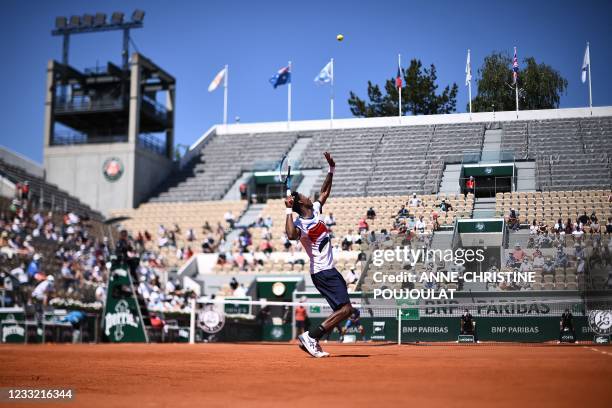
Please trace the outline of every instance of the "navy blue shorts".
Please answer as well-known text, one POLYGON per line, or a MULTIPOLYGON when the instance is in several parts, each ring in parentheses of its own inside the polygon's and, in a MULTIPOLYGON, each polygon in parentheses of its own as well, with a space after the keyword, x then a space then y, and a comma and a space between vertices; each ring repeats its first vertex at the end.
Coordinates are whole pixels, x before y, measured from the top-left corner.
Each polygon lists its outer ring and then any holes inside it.
POLYGON ((332 309, 332 310, 336 311, 346 304, 350 302, 345 280, 339 272, 334 268, 326 270, 311 274, 311 277, 314 285, 321 294, 327 301, 332 309))

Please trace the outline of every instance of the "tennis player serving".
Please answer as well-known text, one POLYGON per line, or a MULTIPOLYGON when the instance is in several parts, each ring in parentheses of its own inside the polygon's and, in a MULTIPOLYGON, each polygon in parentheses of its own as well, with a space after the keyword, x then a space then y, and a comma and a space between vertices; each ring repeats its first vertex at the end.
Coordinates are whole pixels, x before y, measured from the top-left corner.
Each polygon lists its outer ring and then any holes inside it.
POLYGON ((310 198, 294 191, 285 199, 286 209, 286 233, 289 239, 294 240, 299 239, 310 259, 310 271, 313 284, 329 304, 333 312, 324 322, 313 330, 305 332, 298 336, 300 347, 314 357, 319 358, 329 356, 329 353, 323 351, 318 340, 327 332, 349 317, 353 311, 344 278, 333 266, 333 257, 329 231, 320 216, 323 207, 330 194, 335 166, 335 162, 329 153, 325 151, 324 155, 329 165, 329 171, 320 191, 319 199, 313 203, 310 198), (293 211, 298 214, 297 220, 293 221, 293 211))

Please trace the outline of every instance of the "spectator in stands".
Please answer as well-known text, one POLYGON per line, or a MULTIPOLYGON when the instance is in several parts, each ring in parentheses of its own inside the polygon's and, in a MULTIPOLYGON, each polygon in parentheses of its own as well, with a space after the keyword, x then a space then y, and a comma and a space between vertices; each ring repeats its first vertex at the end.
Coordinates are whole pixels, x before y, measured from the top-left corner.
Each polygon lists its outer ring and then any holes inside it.
POLYGON ((572 233, 573 239, 574 237, 575 242, 581 242, 584 232, 580 225, 576 226, 573 232, 572 233))
POLYGON ((26 181, 21 185, 20 190, 20 200, 28 200, 29 198, 30 188, 29 181, 26 181))
POLYGON ((270 255, 274 250, 270 241, 271 240, 263 240, 260 244, 260 251, 267 255, 270 255))
POLYGON ((231 231, 234 227, 235 219, 233 214, 231 210, 228 210, 224 215, 224 219, 228 225, 228 226, 231 231))
POLYGON ((248 198, 248 188, 247 184, 243 182, 243 183, 240 184, 239 189, 241 200, 247 200, 248 198))
POLYGON ((353 237, 352 230, 349 230, 347 234, 344 238, 341 244, 342 250, 347 251, 353 250, 352 249, 353 241, 353 237))
POLYGON ((538 224, 538 234, 548 234, 548 226, 542 221, 541 220, 538 224))
POLYGON ((470 176, 468 180, 466 182, 466 187, 467 193, 471 193, 474 194, 475 192, 475 181, 473 176, 470 176))
POLYGON ((543 267, 543 273, 546 274, 554 274, 555 272, 555 265, 553 259, 550 257, 546 257, 545 260, 543 267))
POLYGON ((367 240, 369 244, 374 244, 378 241, 377 240, 376 234, 374 230, 372 230, 368 236, 368 238, 367 240))
POLYGON ((32 260, 29 264, 26 271, 28 276, 30 280, 34 279, 36 275, 38 275, 40 271, 40 262, 42 258, 43 257, 39 254, 35 254, 32 259, 32 260))
POLYGON ((418 207, 421 205, 422 201, 420 198, 418 198, 416 193, 413 193, 413 195, 411 199, 409 201, 409 205, 414 207, 418 207))
POLYGON ((565 235, 572 235, 573 229, 574 231, 572 220, 571 222, 571 218, 568 218, 564 226, 565 231, 565 235))
POLYGON ((324 221, 327 227, 331 227, 336 225, 336 221, 334 216, 332 212, 329 213, 329 214, 325 216, 324 221))
POLYGON ((232 290, 233 291, 234 291, 238 288, 239 284, 239 283, 235 277, 231 277, 233 278, 231 279, 229 285, 232 290))
POLYGON ((534 254, 533 261, 532 265, 534 269, 542 270, 544 266, 545 262, 545 260, 541 252, 540 251, 537 255, 535 251, 534 254))
POLYGON ((415 227, 415 228, 418 232, 423 233, 425 232, 426 225, 423 219, 425 217, 421 216, 420 216, 418 221, 416 222, 415 227))
POLYGON ((202 233, 204 234, 208 233, 212 233, 213 231, 211 226, 210 225, 209 221, 207 220, 202 226, 202 233))
POLYGON ((532 223, 530 226, 530 235, 537 235, 539 232, 539 227, 537 223, 536 219, 533 219, 532 223))
POLYGON ((369 230, 369 226, 365 218, 361 217, 358 221, 357 227, 358 229, 358 233, 361 234, 368 231, 369 230))
POLYGON ((559 218, 555 224, 553 228, 554 232, 557 234, 565 234, 565 226, 563 223, 561 218, 559 218))
POLYGON ((565 247, 560 245, 561 246, 558 246, 555 258, 555 267, 558 268, 566 268, 568 265, 568 260, 567 255, 565 252, 565 247))
POLYGON ((589 224, 589 218, 587 215, 586 211, 584 211, 583 215, 579 216, 578 219, 578 223, 581 225, 579 225, 581 228, 589 224))
POLYGON ((196 235, 193 229, 194 228, 189 228, 186 234, 186 237, 187 241, 192 242, 196 240, 196 235))
POLYGON ((273 224, 273 221, 271 216, 269 215, 265 218, 264 223, 264 225, 268 228, 272 228, 273 224))
POLYGON ((397 214, 397 218, 404 218, 408 217, 409 214, 408 209, 406 209, 405 205, 402 205, 401 209, 399 210, 397 214))
POLYGON ((514 258, 518 264, 522 263, 526 255, 526 254, 519 243, 516 243, 513 251, 512 254, 514 258))
POLYGON ((520 226, 516 211, 514 208, 510 208, 510 209, 508 217, 508 228, 512 230, 517 231, 520 227, 520 226))
MULTIPOLYGON (((612 235, 612 217, 608 217, 608 221, 606 225, 606 234, 611 235, 612 235)), ((612 242, 611 240, 610 242, 612 242)), ((612 194, 611 195, 612 197, 612 194)))
POLYGON ((451 204, 446 202, 446 201, 447 200, 443 199, 440 205, 440 207, 441 211, 446 212, 453 210, 453 208, 451 204))
POLYGON ((368 220, 372 220, 376 218, 376 211, 374 211, 374 207, 370 207, 370 209, 369 207, 367 212, 366 210, 366 216, 368 220))
POLYGON ((233 295, 235 297, 243 297, 247 296, 247 293, 246 288, 245 288, 243 283, 240 283, 238 287, 234 290, 233 295))
POLYGON ((592 217, 591 220, 590 230, 591 234, 599 234, 600 232, 600 225, 599 225, 597 217, 594 217, 594 221, 592 217))
POLYGON ((186 250, 184 252, 183 256, 183 260, 187 260, 191 258, 194 254, 194 253, 191 247, 189 245, 186 250))

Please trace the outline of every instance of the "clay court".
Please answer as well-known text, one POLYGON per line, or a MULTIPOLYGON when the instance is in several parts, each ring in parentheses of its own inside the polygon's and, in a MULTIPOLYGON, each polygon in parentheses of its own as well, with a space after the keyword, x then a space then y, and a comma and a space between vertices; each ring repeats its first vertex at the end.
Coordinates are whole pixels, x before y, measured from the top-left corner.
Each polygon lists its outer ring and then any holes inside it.
POLYGON ((38 346, 4 345, 0 347, 0 387, 74 388, 76 400, 61 406, 112 407, 275 406, 307 407, 326 405, 360 407, 409 405, 415 407, 450 406, 559 407, 564 406, 609 407, 612 397, 612 348, 587 345, 413 345, 325 345, 332 357, 324 359, 310 358, 293 344, 209 344, 189 345, 167 344, 133 345, 72 345, 51 344, 38 346))

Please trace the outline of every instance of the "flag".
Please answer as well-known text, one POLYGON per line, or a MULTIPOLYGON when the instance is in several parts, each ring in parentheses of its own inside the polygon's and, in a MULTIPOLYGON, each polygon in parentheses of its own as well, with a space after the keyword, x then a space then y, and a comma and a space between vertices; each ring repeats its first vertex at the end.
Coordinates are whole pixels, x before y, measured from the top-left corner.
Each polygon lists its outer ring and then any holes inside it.
POLYGON ((584 56, 582 68, 581 77, 582 83, 586 83, 587 74, 587 70, 590 65, 590 53, 589 46, 587 45, 584 56))
POLYGON ((319 74, 314 78, 314 82, 319 85, 325 84, 330 82, 333 81, 333 74, 332 61, 330 60, 321 70, 319 74))
POLYGON ((518 62, 517 53, 517 49, 518 48, 514 47, 513 67, 513 83, 515 84, 517 83, 519 67, 518 62))
POLYGON ((399 62, 398 60, 398 68, 396 77, 395 82, 396 88, 400 89, 402 86, 401 65, 400 67, 399 62))
POLYGON ((217 89, 218 86, 220 85, 224 78, 226 74, 226 68, 224 67, 215 77, 210 84, 208 88, 208 92, 212 92, 217 89))
POLYGON ((275 88, 281 85, 283 85, 291 82, 291 75, 290 68, 291 67, 287 66, 282 68, 272 77, 269 80, 273 87, 275 88))
POLYGON ((470 54, 470 50, 468 50, 467 57, 465 72, 466 74, 465 85, 468 86, 472 78, 471 71, 471 65, 470 54))

